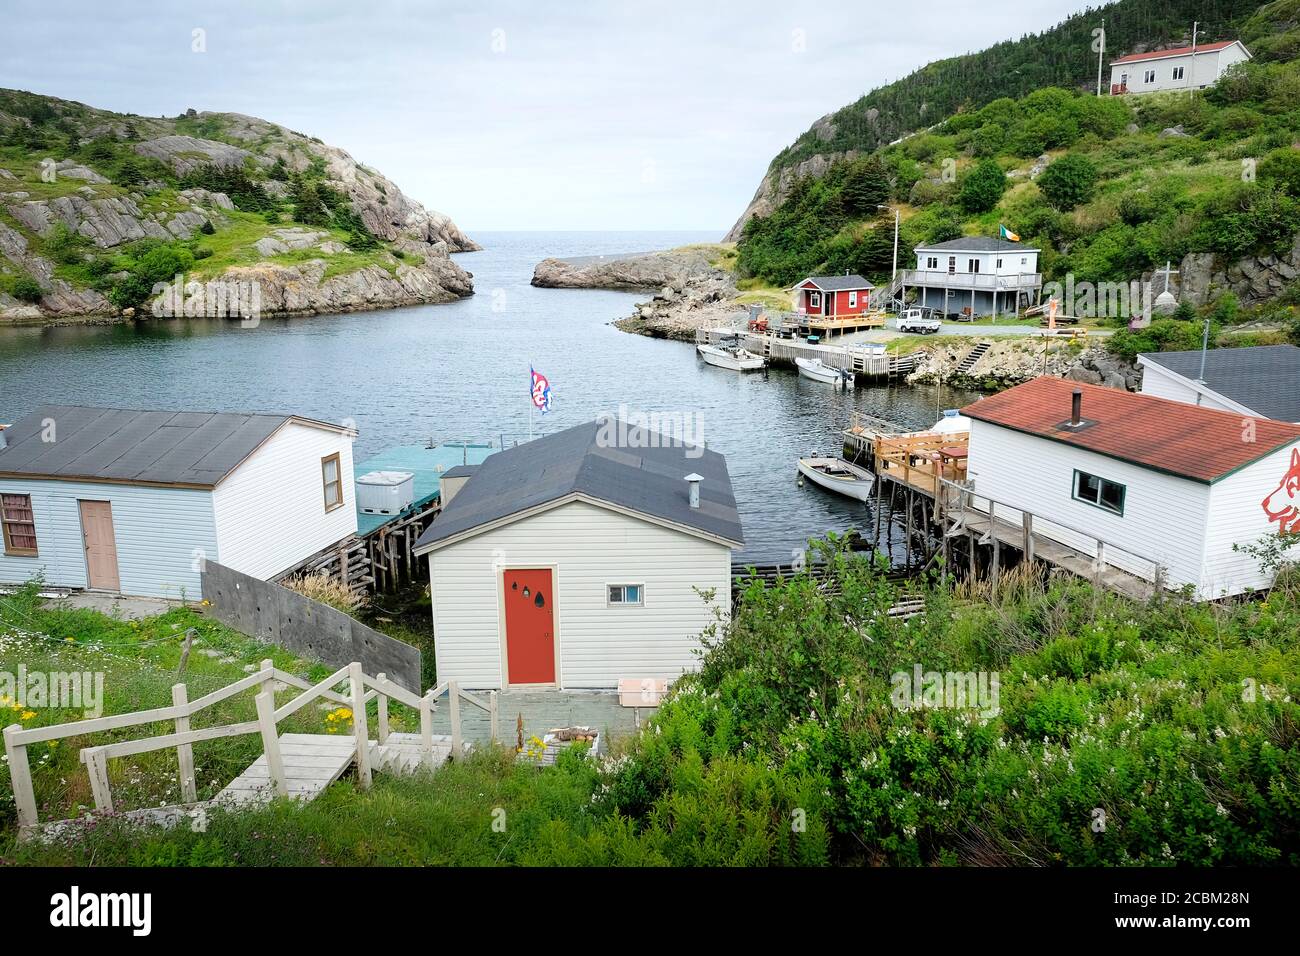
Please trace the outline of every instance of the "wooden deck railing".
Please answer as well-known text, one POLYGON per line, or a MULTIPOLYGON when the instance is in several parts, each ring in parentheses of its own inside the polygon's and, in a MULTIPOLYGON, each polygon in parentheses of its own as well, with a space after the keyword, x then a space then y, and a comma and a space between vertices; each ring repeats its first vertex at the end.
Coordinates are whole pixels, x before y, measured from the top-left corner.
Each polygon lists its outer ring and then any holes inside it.
POLYGON ((932 495, 937 495, 940 480, 963 480, 965 476, 965 460, 944 454, 945 449, 969 447, 969 432, 940 434, 927 432, 896 435, 881 435, 875 442, 875 467, 876 473, 932 495))
POLYGON ((1039 535, 1090 560, 1093 584, 1100 584, 1102 574, 1108 567, 1152 583, 1158 591, 1165 587, 1168 570, 1163 563, 1136 550, 1130 545, 1118 543, 1055 518, 1046 518, 1009 503, 976 493, 970 483, 940 478, 939 509, 954 524, 949 534, 962 529, 971 513, 988 520, 989 530, 984 537, 990 540, 996 537, 996 524, 999 520, 1020 526, 1022 533, 1020 546, 1027 562, 1035 559, 1035 535, 1039 535), (1083 548, 1048 531, 1061 530, 1082 539, 1083 548), (1135 559, 1118 563, 1114 559, 1117 555, 1135 559))
POLYGON ((378 742, 382 746, 389 737, 389 700, 395 700, 420 712, 421 748, 426 766, 433 766, 432 712, 436 700, 446 693, 449 697, 453 757, 463 752, 460 705, 463 700, 489 713, 491 740, 498 741, 498 701, 494 690, 486 701, 459 688, 456 680, 443 682, 420 697, 381 675, 367 676, 358 661, 346 665, 314 685, 293 674, 277 669, 268 658, 257 672, 190 702, 185 683, 173 685, 171 706, 34 728, 13 724, 2 731, 16 805, 20 838, 29 835, 39 823, 27 749, 29 745, 165 721, 175 721, 173 733, 82 748, 79 758, 86 766, 97 811, 114 811, 107 770, 108 759, 176 748, 182 803, 197 803, 193 744, 237 735, 260 734, 273 788, 278 795, 288 794, 288 784, 280 754, 278 723, 317 700, 328 700, 351 708, 355 741, 355 760, 360 786, 371 786, 367 704, 377 700, 378 742), (257 719, 192 730, 191 717, 222 701, 254 688, 257 719), (276 681, 301 689, 301 694, 277 708, 273 700, 276 681), (343 695, 333 689, 346 679, 350 693, 343 695))

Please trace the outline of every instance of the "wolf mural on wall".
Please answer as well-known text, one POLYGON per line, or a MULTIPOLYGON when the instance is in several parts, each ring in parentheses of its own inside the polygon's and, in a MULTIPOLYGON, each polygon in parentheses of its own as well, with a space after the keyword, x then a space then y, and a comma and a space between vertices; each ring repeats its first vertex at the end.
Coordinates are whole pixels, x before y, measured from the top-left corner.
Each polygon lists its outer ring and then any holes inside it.
POLYGON ((1271 522, 1278 522, 1278 533, 1293 533, 1300 534, 1300 448, 1292 450, 1290 466, 1277 488, 1263 500, 1262 506, 1271 522))

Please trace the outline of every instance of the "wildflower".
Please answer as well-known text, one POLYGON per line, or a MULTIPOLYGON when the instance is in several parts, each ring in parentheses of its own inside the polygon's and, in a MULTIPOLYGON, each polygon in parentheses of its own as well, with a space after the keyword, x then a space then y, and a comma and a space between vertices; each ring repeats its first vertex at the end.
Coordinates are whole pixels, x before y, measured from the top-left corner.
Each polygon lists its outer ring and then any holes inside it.
POLYGON ((22 712, 20 716, 22 720, 27 720, 35 718, 37 715, 35 711, 27 710, 22 712))

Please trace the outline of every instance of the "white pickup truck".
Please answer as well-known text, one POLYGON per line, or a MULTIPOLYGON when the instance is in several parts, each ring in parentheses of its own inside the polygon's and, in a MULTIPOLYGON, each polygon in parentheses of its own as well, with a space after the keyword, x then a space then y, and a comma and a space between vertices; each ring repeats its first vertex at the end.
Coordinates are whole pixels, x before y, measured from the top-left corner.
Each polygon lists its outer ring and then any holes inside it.
POLYGON ((919 309, 908 309, 902 313, 897 321, 897 330, 901 332, 914 332, 922 334, 933 334, 939 332, 942 326, 941 321, 933 318, 926 318, 924 312, 919 309))

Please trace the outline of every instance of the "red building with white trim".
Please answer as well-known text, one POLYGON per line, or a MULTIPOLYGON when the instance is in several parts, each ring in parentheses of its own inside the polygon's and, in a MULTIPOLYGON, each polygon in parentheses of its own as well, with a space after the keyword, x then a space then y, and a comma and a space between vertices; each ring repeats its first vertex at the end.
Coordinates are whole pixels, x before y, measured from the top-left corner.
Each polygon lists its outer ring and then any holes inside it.
POLYGON ((794 309, 796 313, 830 318, 863 315, 869 311, 869 293, 876 287, 860 275, 809 277, 794 287, 794 309))

